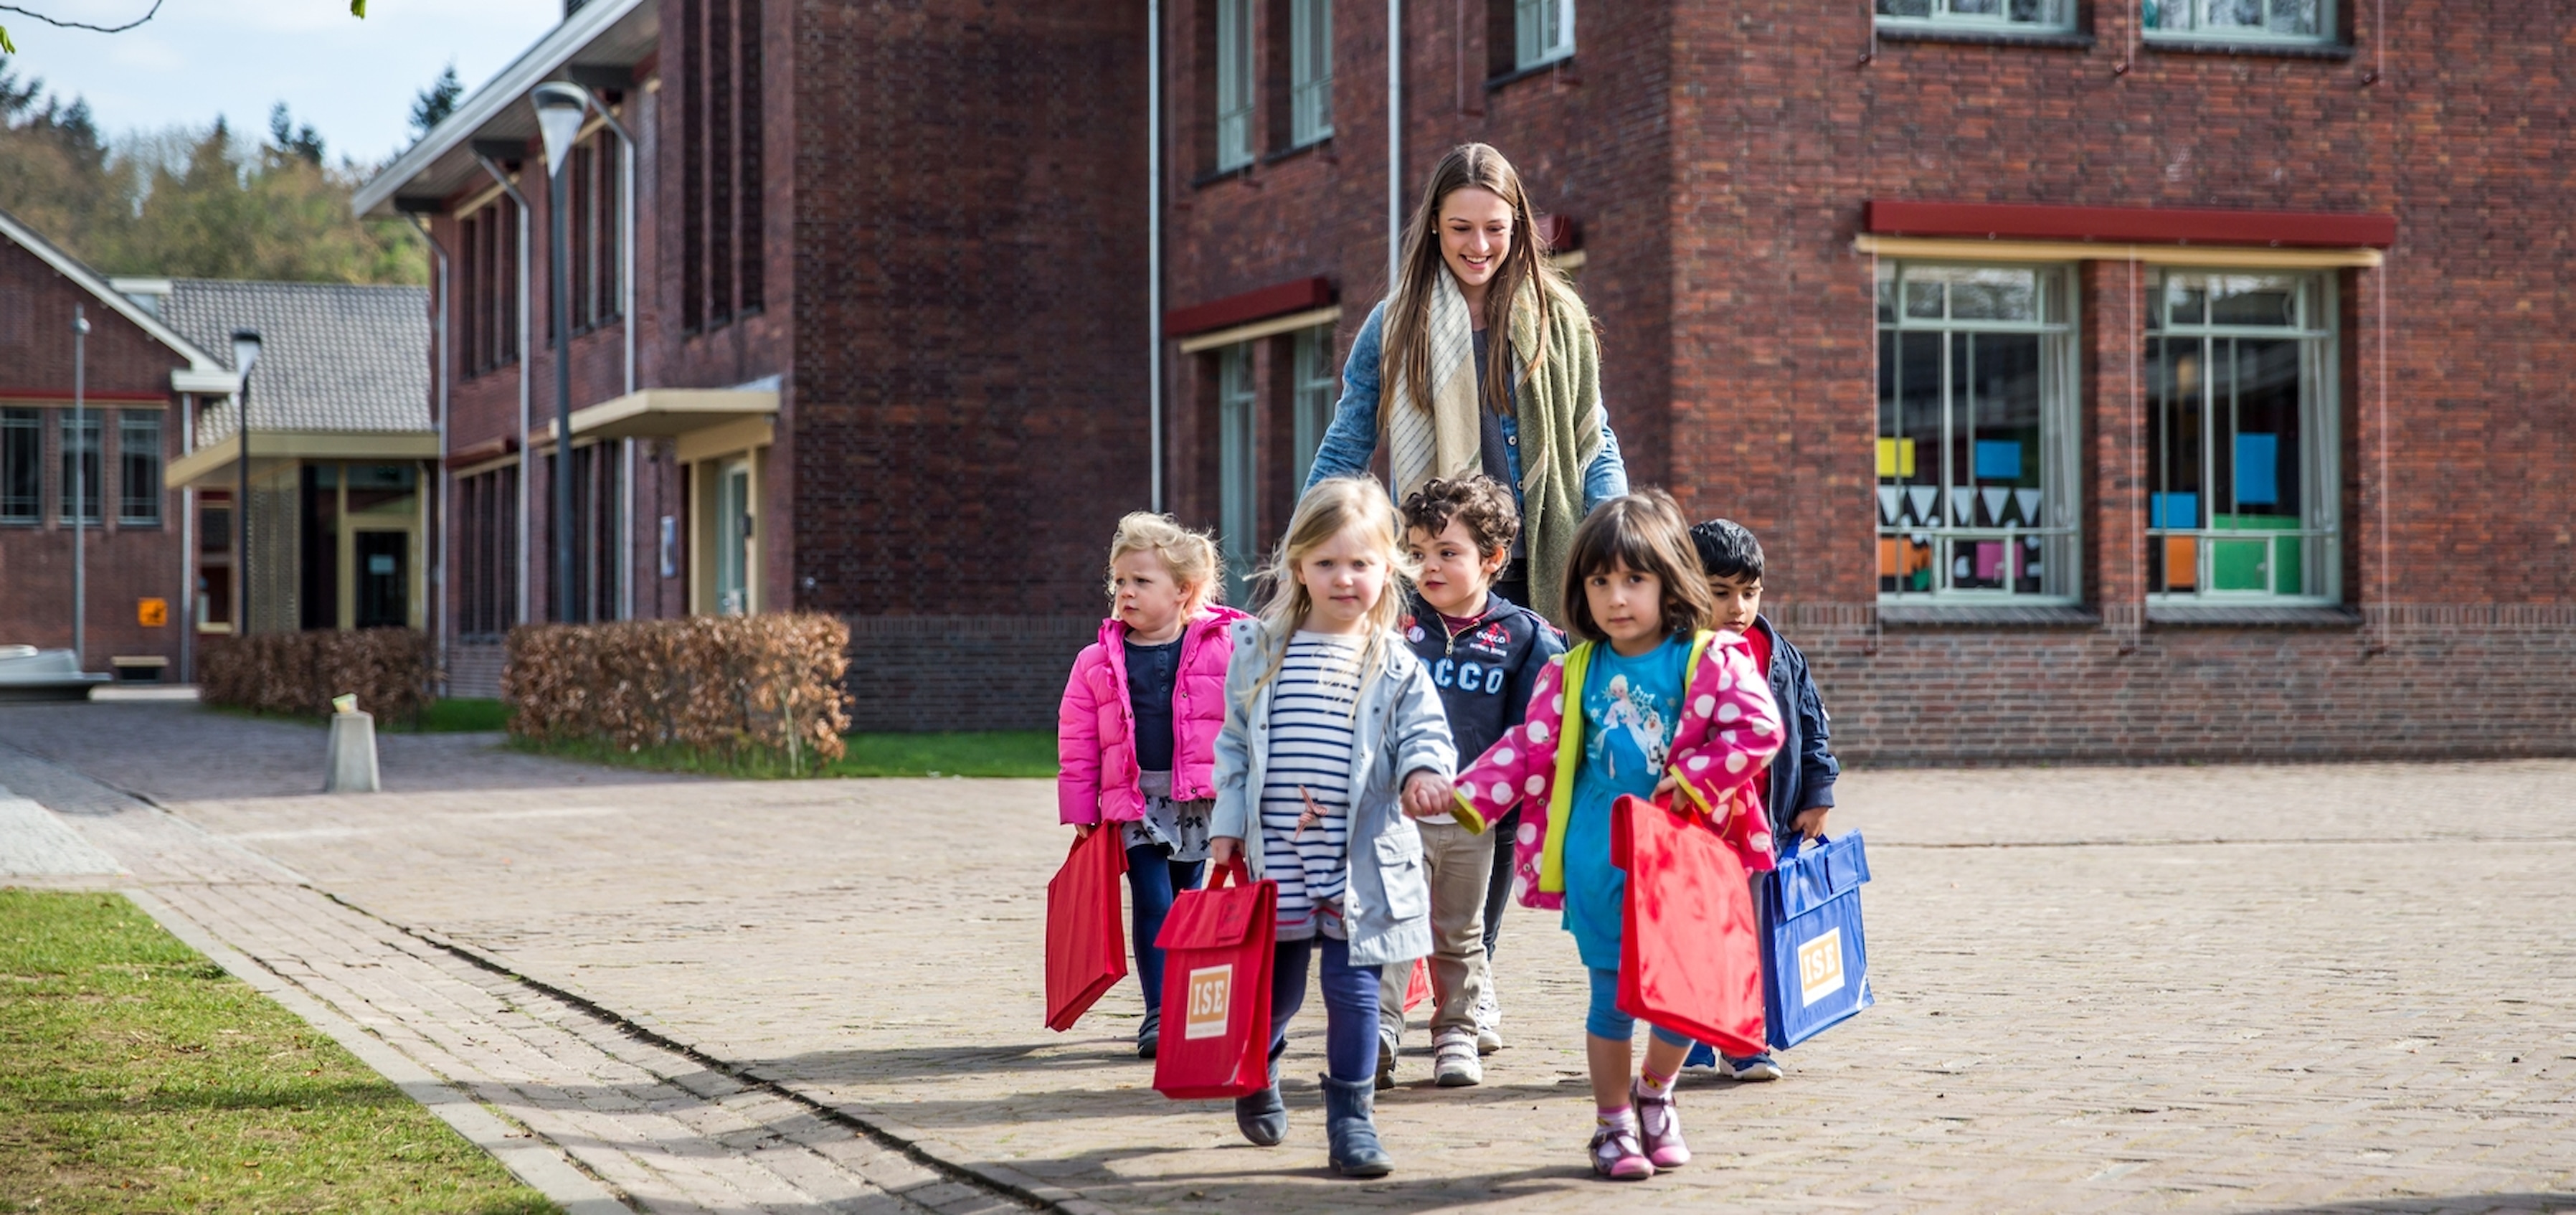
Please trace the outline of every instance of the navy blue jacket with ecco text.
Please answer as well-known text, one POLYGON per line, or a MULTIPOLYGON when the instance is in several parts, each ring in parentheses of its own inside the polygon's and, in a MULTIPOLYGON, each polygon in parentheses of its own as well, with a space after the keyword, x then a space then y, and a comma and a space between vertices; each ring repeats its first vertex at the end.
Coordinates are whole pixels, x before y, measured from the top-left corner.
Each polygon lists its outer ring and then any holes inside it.
POLYGON ((1488 592, 1484 611, 1473 624, 1452 634, 1442 616, 1417 598, 1399 628, 1414 653, 1428 667, 1444 707, 1462 770, 1484 754, 1503 733, 1523 721, 1535 680, 1550 658, 1565 651, 1564 639, 1536 612, 1488 592))
POLYGON ((1756 616, 1755 627, 1767 636, 1771 650, 1768 679, 1784 728, 1783 744, 1770 768, 1768 815, 1776 841, 1785 841, 1798 814, 1814 807, 1832 807, 1839 766, 1829 746, 1829 723, 1803 653, 1781 635, 1766 617, 1756 616))

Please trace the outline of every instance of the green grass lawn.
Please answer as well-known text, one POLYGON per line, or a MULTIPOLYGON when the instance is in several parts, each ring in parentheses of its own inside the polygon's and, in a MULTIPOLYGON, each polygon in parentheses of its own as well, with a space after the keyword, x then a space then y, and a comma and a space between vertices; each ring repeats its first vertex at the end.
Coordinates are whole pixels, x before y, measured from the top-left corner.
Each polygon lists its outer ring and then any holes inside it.
POLYGON ((686 747, 649 747, 634 752, 588 740, 512 740, 510 745, 520 750, 617 765, 741 778, 777 778, 795 775, 831 778, 901 777, 986 777, 1047 778, 1057 774, 1055 735, 1047 730, 913 734, 863 734, 846 736, 847 754, 818 772, 809 765, 802 773, 791 773, 785 760, 762 757, 727 758, 686 747))
POLYGON ((177 941, 120 895, 0 889, 0 1212, 456 1212, 519 1215, 558 1209, 329 1039, 177 941))

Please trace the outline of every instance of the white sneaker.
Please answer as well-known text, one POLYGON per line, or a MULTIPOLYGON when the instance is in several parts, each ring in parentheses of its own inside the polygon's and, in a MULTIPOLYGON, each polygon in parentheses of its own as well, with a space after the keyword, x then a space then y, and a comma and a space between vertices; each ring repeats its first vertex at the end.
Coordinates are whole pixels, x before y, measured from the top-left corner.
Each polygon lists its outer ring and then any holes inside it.
POLYGON ((1476 1021, 1476 1046, 1478 1054, 1489 1054, 1502 1048, 1505 1044, 1499 1031, 1500 1011, 1490 980, 1482 991, 1474 1013, 1476 1021))
POLYGON ((1483 1079, 1474 1032, 1463 1029, 1453 1029, 1441 1032, 1435 1043, 1435 1084, 1440 1087, 1458 1087, 1479 1085, 1483 1079))

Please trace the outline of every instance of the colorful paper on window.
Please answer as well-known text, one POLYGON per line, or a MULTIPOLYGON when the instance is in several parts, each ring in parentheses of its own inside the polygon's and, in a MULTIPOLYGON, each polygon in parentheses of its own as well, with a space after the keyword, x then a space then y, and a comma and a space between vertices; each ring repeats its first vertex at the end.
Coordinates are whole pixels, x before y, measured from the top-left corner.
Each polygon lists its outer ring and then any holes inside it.
POLYGON ((2279 436, 2269 433, 2238 433, 2235 442, 2235 498, 2238 505, 2275 505, 2279 502, 2278 479, 2279 436))
POLYGON ((2150 528, 2196 529, 2199 525, 2199 514, 2196 493, 2160 493, 2150 495, 2150 528))
POLYGON ((1916 441, 1909 438, 1880 438, 1877 442, 1877 476, 1881 478, 1913 478, 1916 468, 1916 441))
POLYGON ((1974 446, 1975 477, 1980 480, 2014 481, 2022 477, 2023 445, 2019 440, 1978 440, 1974 446))

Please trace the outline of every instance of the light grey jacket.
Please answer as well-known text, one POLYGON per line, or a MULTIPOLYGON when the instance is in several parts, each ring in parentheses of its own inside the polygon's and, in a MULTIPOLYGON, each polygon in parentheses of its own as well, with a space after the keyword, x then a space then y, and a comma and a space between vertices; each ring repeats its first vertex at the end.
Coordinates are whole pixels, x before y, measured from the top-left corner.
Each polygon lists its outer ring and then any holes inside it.
MULTIPOLYGON (((1400 789, 1412 772, 1426 769, 1446 779, 1455 775, 1456 757, 1443 706, 1426 668, 1400 640, 1388 638, 1380 671, 1365 683, 1357 716, 1351 770, 1350 875, 1344 905, 1352 966, 1404 963, 1431 953, 1430 897, 1420 837, 1412 820, 1402 814, 1400 789)), ((1268 666, 1272 642, 1260 620, 1241 620, 1232 625, 1234 648, 1226 683, 1227 715, 1215 752, 1215 804, 1211 835, 1241 838, 1248 872, 1258 881, 1264 869, 1258 804, 1265 777, 1273 680, 1254 697, 1253 686, 1268 666)))

